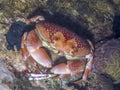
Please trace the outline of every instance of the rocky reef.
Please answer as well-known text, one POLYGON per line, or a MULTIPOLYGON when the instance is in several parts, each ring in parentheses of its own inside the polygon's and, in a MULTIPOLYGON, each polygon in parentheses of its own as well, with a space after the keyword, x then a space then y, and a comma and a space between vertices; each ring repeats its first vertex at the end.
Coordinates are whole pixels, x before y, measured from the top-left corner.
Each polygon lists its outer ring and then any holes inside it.
POLYGON ((120 82, 120 74, 119 76, 120 72, 120 68, 119 70, 120 62, 119 64, 120 60, 120 40, 118 40, 112 39, 114 40, 110 40, 105 43, 97 49, 95 54, 96 54, 95 60, 95 64, 94 64, 97 71, 98 72, 101 74, 105 74, 109 76, 107 77, 111 77, 111 79, 112 79, 114 83, 116 83, 120 82))
POLYGON ((120 27, 120 0, 66 0, 15 0, 0 0, 0 58, 0 88, 4 88, 6 90, 60 90, 110 90, 114 90, 114 88, 117 90, 117 85, 119 85, 120 81, 120 31, 119 33, 120 27), (44 15, 46 19, 50 22, 56 23, 61 25, 71 30, 79 35, 81 35, 85 38, 89 39, 94 42, 95 48, 95 61, 93 70, 91 74, 88 79, 89 82, 85 85, 81 86, 80 85, 72 84, 67 85, 66 82, 69 80, 74 80, 75 77, 68 79, 58 80, 54 80, 50 79, 39 81, 31 81, 31 82, 25 78, 21 77, 19 72, 15 73, 16 71, 13 69, 15 68, 19 71, 23 70, 26 68, 23 62, 19 51, 15 50, 16 51, 10 51, 6 49, 7 44, 5 36, 9 29, 11 24, 16 20, 27 18, 29 18, 33 16, 39 14, 44 15), (9 72, 12 71, 14 72, 9 72))

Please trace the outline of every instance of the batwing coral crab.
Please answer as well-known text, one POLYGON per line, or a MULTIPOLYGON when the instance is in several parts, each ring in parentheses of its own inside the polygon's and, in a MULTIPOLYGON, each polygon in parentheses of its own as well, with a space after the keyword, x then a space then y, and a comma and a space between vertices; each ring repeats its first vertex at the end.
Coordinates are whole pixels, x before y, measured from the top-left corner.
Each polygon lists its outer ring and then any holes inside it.
MULTIPOLYGON (((82 79, 78 80, 75 81, 75 83, 81 82, 87 80, 87 78, 91 70, 94 60, 94 48, 92 42, 89 40, 85 40, 74 33, 70 31, 65 28, 58 25, 56 25, 52 23, 46 22, 44 18, 40 16, 36 16, 32 18, 28 20, 27 19, 27 23, 35 22, 35 29, 28 31, 30 32, 25 32, 22 37, 21 44, 21 53, 23 57, 23 58, 26 62, 28 57, 33 64, 34 64, 35 68, 37 64, 47 68, 47 72, 48 71, 50 72, 46 74, 46 78, 48 78, 50 74, 53 74, 58 75, 59 78, 63 78, 68 77, 75 75, 83 74, 82 77, 82 79), (54 62, 46 50, 46 49, 58 55, 59 56, 65 57, 67 60, 67 62, 65 63, 60 63, 56 65, 54 65, 54 62)), ((39 74, 44 74, 41 69, 39 74)), ((33 77, 37 77, 38 74, 34 74, 33 77)))

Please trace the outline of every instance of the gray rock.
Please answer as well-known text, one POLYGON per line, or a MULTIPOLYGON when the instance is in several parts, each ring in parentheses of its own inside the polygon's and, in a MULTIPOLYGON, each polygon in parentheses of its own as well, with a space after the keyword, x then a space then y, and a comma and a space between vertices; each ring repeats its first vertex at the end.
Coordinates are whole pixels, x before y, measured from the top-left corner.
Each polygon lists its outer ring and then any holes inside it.
POLYGON ((96 49, 95 56, 95 65, 94 63, 96 71, 98 71, 98 73, 107 75, 108 76, 112 79, 114 83, 119 83, 120 81, 120 40, 115 39, 111 40, 110 40, 105 43, 98 48, 96 49))
POLYGON ((7 86, 8 85, 3 84, 0 84, 0 90, 13 90, 11 89, 7 86))
POLYGON ((8 88, 10 87, 8 86, 13 86, 14 80, 15 77, 13 73, 8 70, 5 63, 4 62, 2 58, 0 58, 0 90, 12 90, 8 88))

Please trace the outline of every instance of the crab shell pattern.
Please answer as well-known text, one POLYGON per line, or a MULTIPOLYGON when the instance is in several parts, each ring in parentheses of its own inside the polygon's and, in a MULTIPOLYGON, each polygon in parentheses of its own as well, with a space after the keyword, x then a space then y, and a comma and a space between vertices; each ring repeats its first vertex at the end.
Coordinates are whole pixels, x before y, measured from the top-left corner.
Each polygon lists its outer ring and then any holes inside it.
MULTIPOLYGON (((31 61, 35 61, 36 62, 42 66, 48 68, 50 71, 50 73, 59 75, 59 78, 62 78, 74 75, 78 75, 82 73, 83 73, 82 78, 82 79, 74 81, 77 83, 86 80, 92 67, 94 60, 93 62, 94 54, 94 48, 92 42, 88 40, 85 40, 74 33, 68 30, 67 29, 57 25, 43 21, 41 21, 36 23, 36 27, 35 29, 25 33, 24 34, 22 37, 22 47, 21 52, 24 60, 26 61, 29 56, 31 59, 31 61), (57 65, 52 65, 53 60, 50 58, 48 54, 44 48, 46 48, 54 53, 58 54, 59 56, 63 56, 67 59, 67 63, 61 63, 57 65)), ((34 23, 36 21, 36 17, 31 19, 34 23)), ((38 17, 37 18, 38 20, 38 17)))

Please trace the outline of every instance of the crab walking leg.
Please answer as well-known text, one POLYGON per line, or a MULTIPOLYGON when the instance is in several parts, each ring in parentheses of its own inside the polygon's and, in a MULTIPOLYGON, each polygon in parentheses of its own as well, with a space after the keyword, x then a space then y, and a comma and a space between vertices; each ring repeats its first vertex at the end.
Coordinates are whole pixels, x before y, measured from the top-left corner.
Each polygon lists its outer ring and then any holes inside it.
POLYGON ((90 58, 87 64, 86 65, 85 71, 83 75, 81 80, 76 81, 73 83, 79 83, 83 81, 87 80, 89 74, 92 68, 94 61, 94 47, 91 41, 88 40, 89 45, 90 45, 92 50, 91 53, 92 56, 88 58, 90 58))
MULTIPOLYGON (((40 21, 44 21, 45 20, 44 16, 36 15, 38 16, 34 16, 30 18, 24 19, 22 20, 27 24, 34 23, 38 23, 40 21)), ((18 20, 19 22, 19 19, 18 20)))
POLYGON ((29 32, 26 38, 26 46, 28 51, 30 55, 30 57, 31 55, 33 59, 38 63, 45 67, 46 67, 50 68, 52 65, 51 60, 47 53, 42 47, 42 43, 41 42, 35 33, 35 31, 33 30, 29 32))
POLYGON ((83 78, 81 79, 86 80, 92 68, 94 61, 93 56, 88 63, 87 62, 85 73, 84 71, 83 78))
POLYGON ((82 77, 83 78, 74 82, 75 83, 80 83, 87 80, 89 74, 92 68, 94 60, 93 57, 92 57, 86 65, 85 71, 82 77))
POLYGON ((36 22, 36 23, 40 21, 44 21, 46 19, 42 16, 39 15, 35 16, 29 19, 26 19, 26 23, 29 23, 36 22))

